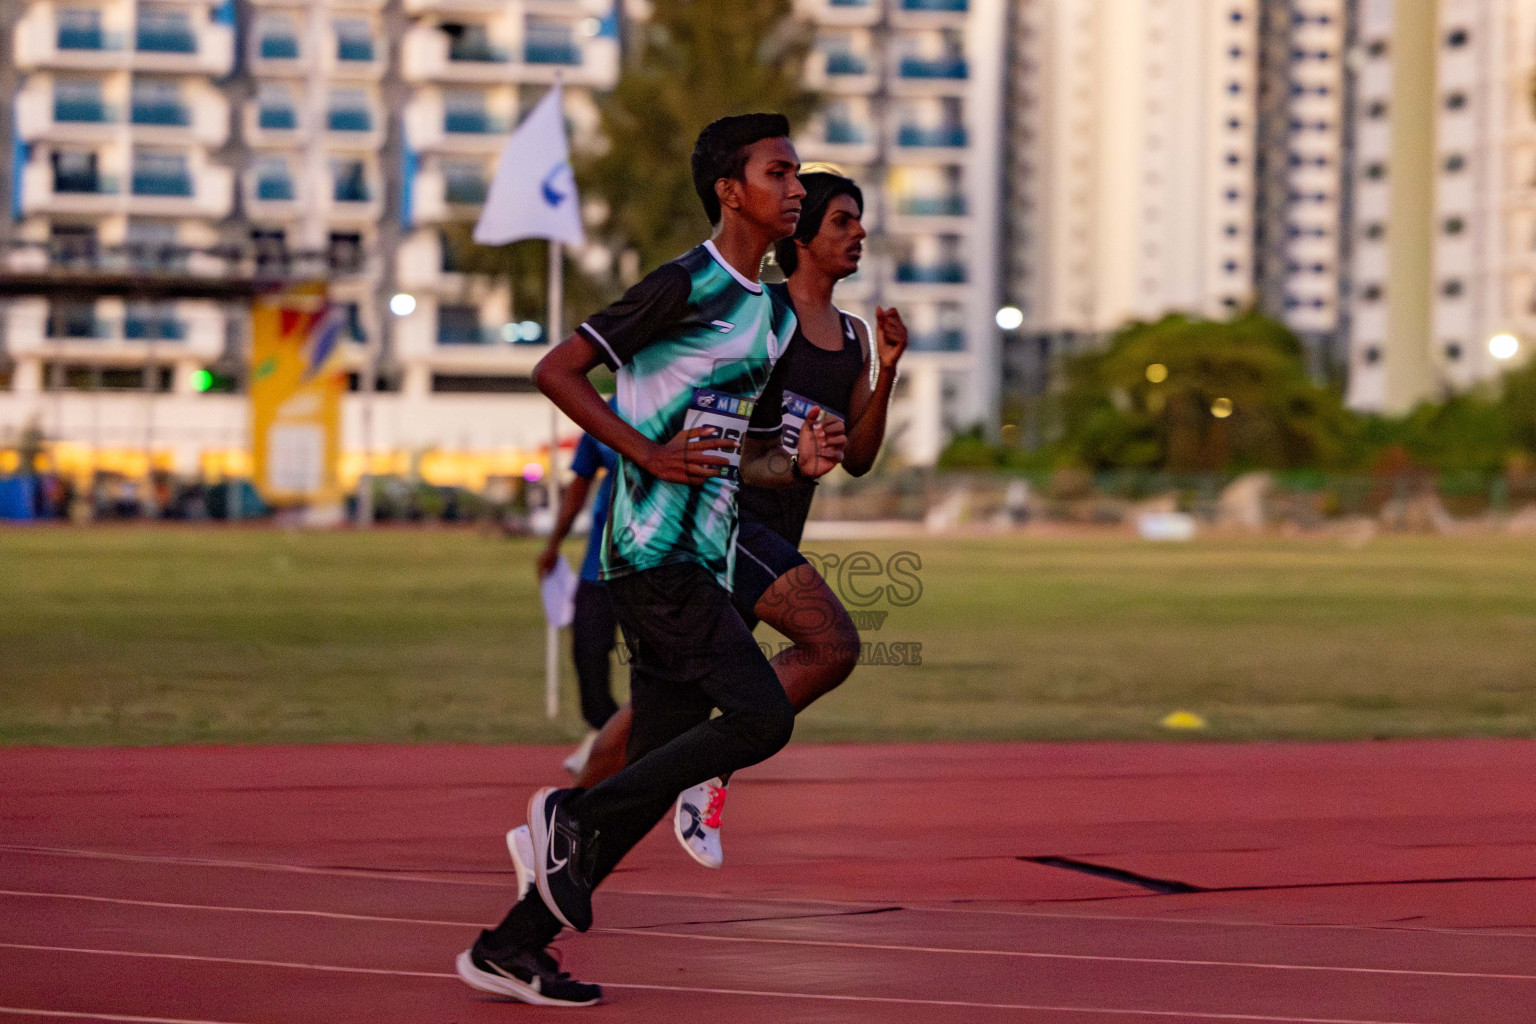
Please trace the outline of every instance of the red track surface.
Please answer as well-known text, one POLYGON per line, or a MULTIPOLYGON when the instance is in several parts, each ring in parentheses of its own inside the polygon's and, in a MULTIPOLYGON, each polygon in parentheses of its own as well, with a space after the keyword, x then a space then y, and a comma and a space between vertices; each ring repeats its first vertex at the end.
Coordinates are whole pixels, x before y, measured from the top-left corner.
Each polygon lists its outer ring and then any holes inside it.
MULTIPOLYGON (((1521 1022, 1536 1017, 1536 745, 1522 742, 1434 742, 1314 746, 1052 745, 796 747, 738 779, 728 806, 724 871, 697 869, 659 828, 598 895, 596 929, 560 941, 568 968, 607 987, 607 1006, 575 1013, 598 1021, 1072 1022, 1521 1022), (1032 863, 1024 857, 1059 857, 1215 891, 1161 895, 1136 882, 1032 863)), ((216 1022, 263 1024, 520 1021, 569 1014, 484 999, 452 977, 452 957, 506 910, 514 882, 501 838, 535 785, 558 779, 561 750, 527 747, 348 747, 0 750, 0 1019, 216 1022)))

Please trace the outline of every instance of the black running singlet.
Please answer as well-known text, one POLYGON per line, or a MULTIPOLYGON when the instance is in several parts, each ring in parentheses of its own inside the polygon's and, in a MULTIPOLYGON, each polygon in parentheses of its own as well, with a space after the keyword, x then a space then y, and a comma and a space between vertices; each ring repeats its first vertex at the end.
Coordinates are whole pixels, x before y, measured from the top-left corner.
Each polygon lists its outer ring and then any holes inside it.
MULTIPOLYGON (((823 407, 823 415, 833 414, 846 423, 853 393, 864 375, 867 350, 854 329, 854 316, 844 312, 840 316, 844 344, 836 351, 824 349, 810 342, 798 323, 784 358, 790 362, 783 380, 783 397, 786 428, 792 422, 797 401, 823 407)), ((806 481, 789 488, 771 489, 743 485, 738 492, 739 516, 757 520, 794 545, 799 546, 815 491, 815 481, 806 481)), ((788 290, 781 285, 769 285, 770 290, 779 290, 784 301, 789 303, 788 290)))

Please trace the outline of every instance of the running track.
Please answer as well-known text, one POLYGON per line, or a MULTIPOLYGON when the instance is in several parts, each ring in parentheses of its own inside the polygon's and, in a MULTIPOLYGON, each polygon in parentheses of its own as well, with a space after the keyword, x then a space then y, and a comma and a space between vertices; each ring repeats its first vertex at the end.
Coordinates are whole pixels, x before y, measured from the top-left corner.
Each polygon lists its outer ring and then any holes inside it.
POLYGON ((541 1010, 479 997, 452 977, 452 956, 505 910, 514 883, 501 838, 535 785, 559 779, 560 748, 376 746, 0 751, 0 1020, 283 1024, 550 1020, 567 1014, 612 1021, 1138 1024, 1165 1022, 1528 1023, 1536 1018, 1536 744, 1462 741, 1320 745, 1140 745, 798 746, 739 778, 728 807, 724 871, 697 869, 659 829, 599 894, 595 930, 560 941, 567 967, 607 986, 607 1006, 587 1011, 541 1010))

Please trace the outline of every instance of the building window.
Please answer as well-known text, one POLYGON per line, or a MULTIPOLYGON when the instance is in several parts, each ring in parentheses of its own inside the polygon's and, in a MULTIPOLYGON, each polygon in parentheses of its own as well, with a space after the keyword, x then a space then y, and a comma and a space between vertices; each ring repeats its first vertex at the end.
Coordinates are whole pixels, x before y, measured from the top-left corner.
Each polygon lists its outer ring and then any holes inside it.
POLYGON ((1443 225, 1444 232, 1449 235, 1458 235, 1465 229, 1464 221, 1458 217, 1452 217, 1446 219, 1443 225))
POLYGON ((1461 296, 1464 290, 1462 282, 1456 279, 1452 279, 1443 283, 1441 289, 1442 295, 1447 298, 1456 298, 1461 296))
POLYGON ((1361 297, 1363 301, 1370 302, 1377 302, 1382 298, 1383 290, 1379 284, 1372 283, 1365 286, 1361 292, 1361 297))
POLYGON ((1364 350, 1363 357, 1364 362, 1368 365, 1374 365, 1380 361, 1381 357, 1381 350, 1376 346, 1369 346, 1364 350))
POLYGON ((1448 173, 1457 173, 1464 169, 1465 165, 1465 158, 1459 154, 1451 154, 1446 157, 1444 163, 1444 170, 1448 173))
POLYGON ((1371 41, 1367 48, 1368 57, 1376 58, 1380 58, 1385 56, 1388 50, 1387 41, 1380 39, 1371 41))
POLYGON ((1454 111, 1462 110, 1467 105, 1467 96, 1458 90, 1447 95, 1445 99, 1445 105, 1447 109, 1454 111))
POLYGON ((1446 46, 1453 48, 1459 48, 1465 45, 1469 39, 1469 33, 1464 29, 1458 28, 1450 32, 1446 38, 1446 46))
POLYGON ((1462 353, 1462 346, 1458 343, 1453 342, 1445 345, 1444 351, 1447 360, 1453 362, 1460 360, 1462 353))
POLYGON ((1378 181, 1385 178, 1387 171, 1386 165, 1380 162, 1376 162, 1367 166, 1365 170, 1366 177, 1372 180, 1378 181))
POLYGON ((1384 101, 1378 100, 1371 103, 1367 109, 1367 116, 1372 119, 1381 119, 1387 116, 1388 110, 1388 104, 1384 101))

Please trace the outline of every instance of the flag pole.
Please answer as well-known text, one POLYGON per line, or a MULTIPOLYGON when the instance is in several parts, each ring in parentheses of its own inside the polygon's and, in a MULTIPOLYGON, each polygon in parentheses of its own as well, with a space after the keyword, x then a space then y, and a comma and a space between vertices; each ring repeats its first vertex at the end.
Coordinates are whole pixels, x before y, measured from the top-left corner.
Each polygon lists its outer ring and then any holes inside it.
MULTIPOLYGON (((551 238, 549 245, 547 326, 546 344, 553 346, 560 341, 563 298, 563 270, 562 243, 551 238)), ((545 695, 546 714, 549 719, 557 719, 559 712, 559 629, 552 623, 546 623, 545 695)), ((549 471, 547 477, 551 512, 557 517, 561 498, 558 434, 558 409, 550 403, 549 471)))

